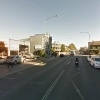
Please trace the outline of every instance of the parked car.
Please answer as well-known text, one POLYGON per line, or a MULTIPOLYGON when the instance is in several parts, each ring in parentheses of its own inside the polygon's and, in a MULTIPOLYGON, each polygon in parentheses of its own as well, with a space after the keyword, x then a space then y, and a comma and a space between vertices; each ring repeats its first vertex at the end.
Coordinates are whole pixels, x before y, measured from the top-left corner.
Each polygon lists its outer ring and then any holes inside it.
POLYGON ((92 57, 91 56, 90 64, 95 68, 100 68, 100 57, 96 56, 92 57))
POLYGON ((15 64, 20 63, 22 62, 21 57, 18 55, 12 55, 14 56, 9 56, 7 57, 5 62, 7 63, 11 63, 15 64))
POLYGON ((5 58, 0 57, 0 64, 4 64, 5 62, 5 58))
POLYGON ((92 56, 90 55, 87 56, 87 61, 90 61, 92 56))
POLYGON ((31 58, 35 59, 40 58, 40 56, 31 54, 32 53, 26 54, 22 56, 27 59, 33 59, 31 58))
POLYGON ((23 63, 33 61, 33 58, 27 58, 23 56, 19 56, 21 57, 21 62, 23 63))

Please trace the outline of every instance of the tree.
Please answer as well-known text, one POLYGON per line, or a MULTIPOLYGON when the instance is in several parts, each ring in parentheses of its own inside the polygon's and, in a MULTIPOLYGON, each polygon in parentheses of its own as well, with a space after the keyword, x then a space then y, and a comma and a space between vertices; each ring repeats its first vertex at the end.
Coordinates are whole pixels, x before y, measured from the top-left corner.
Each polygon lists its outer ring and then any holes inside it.
POLYGON ((72 43, 70 44, 69 44, 68 48, 71 50, 77 50, 77 49, 73 43, 72 43))
POLYGON ((52 48, 52 53, 56 52, 55 51, 55 47, 52 48))
POLYGON ((61 47, 61 52, 66 52, 66 49, 64 44, 62 44, 61 47))
POLYGON ((45 51, 43 50, 42 49, 39 53, 39 56, 42 57, 45 55, 45 51))

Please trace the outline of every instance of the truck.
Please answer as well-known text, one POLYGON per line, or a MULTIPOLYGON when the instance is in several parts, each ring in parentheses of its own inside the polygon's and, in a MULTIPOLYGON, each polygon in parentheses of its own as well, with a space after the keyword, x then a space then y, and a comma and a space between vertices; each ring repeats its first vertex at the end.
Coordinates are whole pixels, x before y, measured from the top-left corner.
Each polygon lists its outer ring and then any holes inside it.
POLYGON ((70 55, 75 55, 76 54, 75 50, 71 50, 70 53, 70 55))

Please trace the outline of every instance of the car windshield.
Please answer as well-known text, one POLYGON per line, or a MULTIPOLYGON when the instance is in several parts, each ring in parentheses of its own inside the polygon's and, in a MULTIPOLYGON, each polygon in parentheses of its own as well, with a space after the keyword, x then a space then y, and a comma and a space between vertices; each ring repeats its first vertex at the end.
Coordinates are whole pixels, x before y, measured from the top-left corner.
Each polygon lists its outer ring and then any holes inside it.
POLYGON ((100 62, 100 58, 95 58, 95 62, 96 61, 100 62))

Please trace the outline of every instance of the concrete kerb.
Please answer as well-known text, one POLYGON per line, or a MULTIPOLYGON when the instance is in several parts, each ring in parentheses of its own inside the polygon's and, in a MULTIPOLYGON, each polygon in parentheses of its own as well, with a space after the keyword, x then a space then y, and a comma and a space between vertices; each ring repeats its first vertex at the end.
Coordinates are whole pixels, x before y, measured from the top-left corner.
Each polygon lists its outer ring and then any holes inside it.
POLYGON ((49 61, 54 59, 56 57, 50 57, 44 58, 46 57, 42 57, 36 60, 38 61, 35 62, 44 63, 45 63, 49 61))

